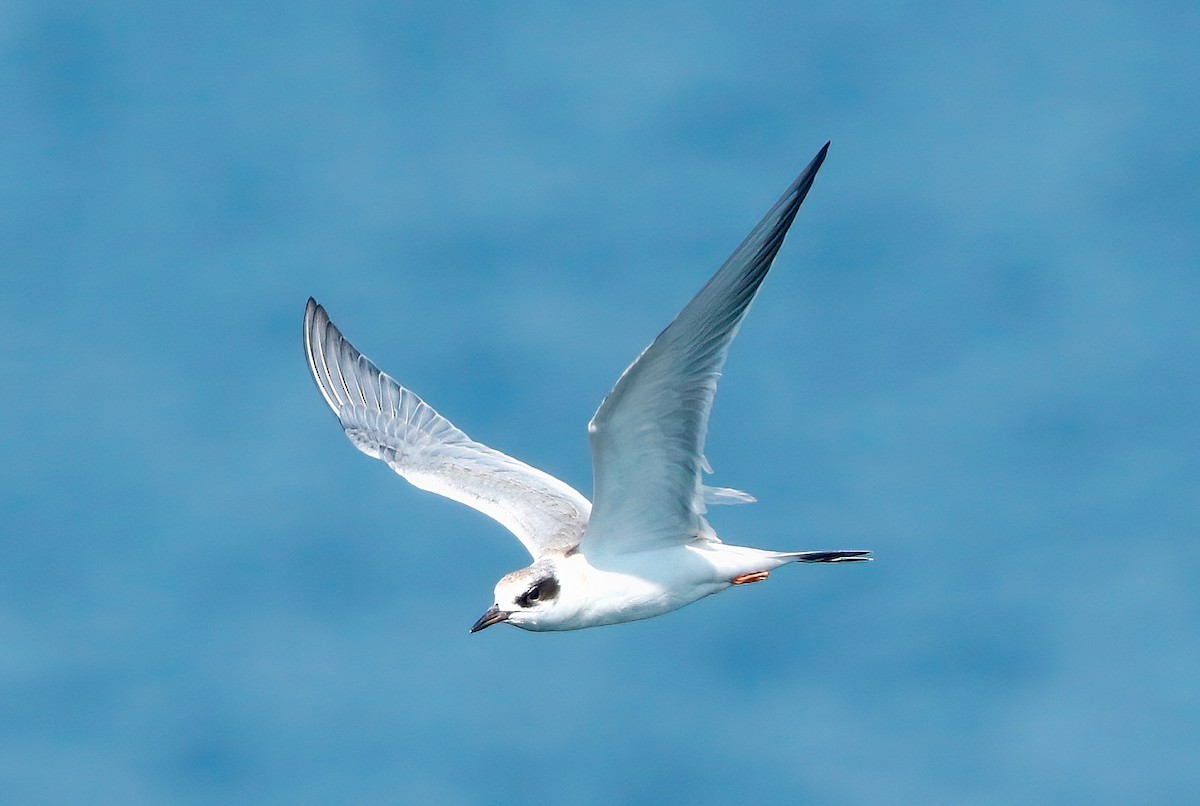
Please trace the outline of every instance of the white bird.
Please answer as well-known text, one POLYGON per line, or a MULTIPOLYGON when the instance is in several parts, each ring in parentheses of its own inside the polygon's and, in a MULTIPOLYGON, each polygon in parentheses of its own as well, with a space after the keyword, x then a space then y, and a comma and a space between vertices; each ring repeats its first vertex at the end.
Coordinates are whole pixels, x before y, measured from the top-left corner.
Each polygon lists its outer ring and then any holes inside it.
POLYGON ((622 374, 589 423, 594 479, 594 503, 560 480, 471 439, 413 393, 382 372, 347 341, 312 297, 308 300, 303 324, 305 352, 316 384, 352 442, 361 451, 384 462, 416 487, 454 499, 491 516, 510 530, 532 555, 533 563, 498 580, 493 604, 471 628, 472 633, 502 621, 532 631, 570 630, 656 617, 733 586, 763 580, 777 567, 794 562, 835 562, 867 560, 867 550, 779 552, 722 543, 705 519, 706 504, 751 502, 754 498, 737 490, 704 486, 700 471, 711 472, 703 455, 710 409, 727 351, 825 157, 828 143, 683 311, 622 374))

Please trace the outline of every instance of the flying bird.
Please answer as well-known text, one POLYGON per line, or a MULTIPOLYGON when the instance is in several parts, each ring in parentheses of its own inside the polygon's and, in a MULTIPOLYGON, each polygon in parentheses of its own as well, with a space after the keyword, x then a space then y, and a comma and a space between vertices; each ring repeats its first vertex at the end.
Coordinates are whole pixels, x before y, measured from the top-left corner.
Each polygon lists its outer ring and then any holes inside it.
POLYGON ((530 631, 571 630, 656 617, 733 586, 765 580, 772 570, 789 563, 827 563, 870 560, 863 550, 779 552, 722 543, 705 518, 707 504, 747 503, 755 499, 741 491, 704 485, 701 472, 712 472, 702 452, 716 386, 730 345, 827 153, 828 142, 696 296, 621 375, 588 424, 594 481, 592 501, 559 479, 475 441, 357 351, 310 297, 303 321, 304 348, 316 385, 357 449, 384 462, 414 486, 456 500, 490 516, 509 529, 531 554, 533 564, 502 577, 494 588, 494 602, 469 630, 473 633, 503 621, 530 631))

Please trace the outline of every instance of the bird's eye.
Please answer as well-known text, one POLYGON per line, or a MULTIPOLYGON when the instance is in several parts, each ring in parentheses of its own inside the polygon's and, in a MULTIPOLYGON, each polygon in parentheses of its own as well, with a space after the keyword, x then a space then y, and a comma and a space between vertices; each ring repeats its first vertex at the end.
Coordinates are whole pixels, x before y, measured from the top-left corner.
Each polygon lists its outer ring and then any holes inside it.
POLYGON ((528 591, 518 598, 517 603, 523 607, 527 607, 532 603, 552 599, 558 594, 558 586, 557 581, 551 577, 540 581, 531 587, 528 591))

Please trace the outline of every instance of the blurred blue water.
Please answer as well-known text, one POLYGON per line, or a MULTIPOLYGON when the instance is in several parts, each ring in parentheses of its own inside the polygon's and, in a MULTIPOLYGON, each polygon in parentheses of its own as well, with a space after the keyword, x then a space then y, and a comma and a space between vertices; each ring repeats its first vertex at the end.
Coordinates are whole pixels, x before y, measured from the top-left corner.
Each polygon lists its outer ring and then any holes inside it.
POLYGON ((521 802, 551 793, 566 803, 724 802, 751 792, 767 802, 1179 802, 1200 788, 1200 597, 1197 586, 1200 467, 1197 237, 1200 121, 1194 101, 1199 13, 1192 4, 1011 4, 988 11, 943 4, 607 4, 592 9, 399 3, 204 4, 12 2, 0 10, 0 250, 4 267, 0 289, 0 445, 0 801, 19 803, 521 802), (655 621, 566 635, 466 634, 500 574, 524 564, 519 545, 486 517, 414 490, 348 446, 306 375, 298 334, 305 297, 316 295, 355 344, 477 438, 590 489, 585 422, 620 371, 687 300, 827 137, 831 155, 730 358, 707 449, 719 482, 755 492, 760 504, 713 514, 727 539, 778 548, 873 547, 871 567, 800 568, 655 621))

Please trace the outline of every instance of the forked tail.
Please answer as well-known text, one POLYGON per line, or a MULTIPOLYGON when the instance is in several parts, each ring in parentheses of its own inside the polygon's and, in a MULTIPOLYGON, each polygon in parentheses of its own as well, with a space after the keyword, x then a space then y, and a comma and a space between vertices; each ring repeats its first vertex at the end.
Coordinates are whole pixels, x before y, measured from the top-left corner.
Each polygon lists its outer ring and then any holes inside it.
POLYGON ((837 550, 833 551, 811 551, 787 553, 781 556, 797 562, 812 563, 852 562, 871 561, 870 551, 862 550, 837 550))

